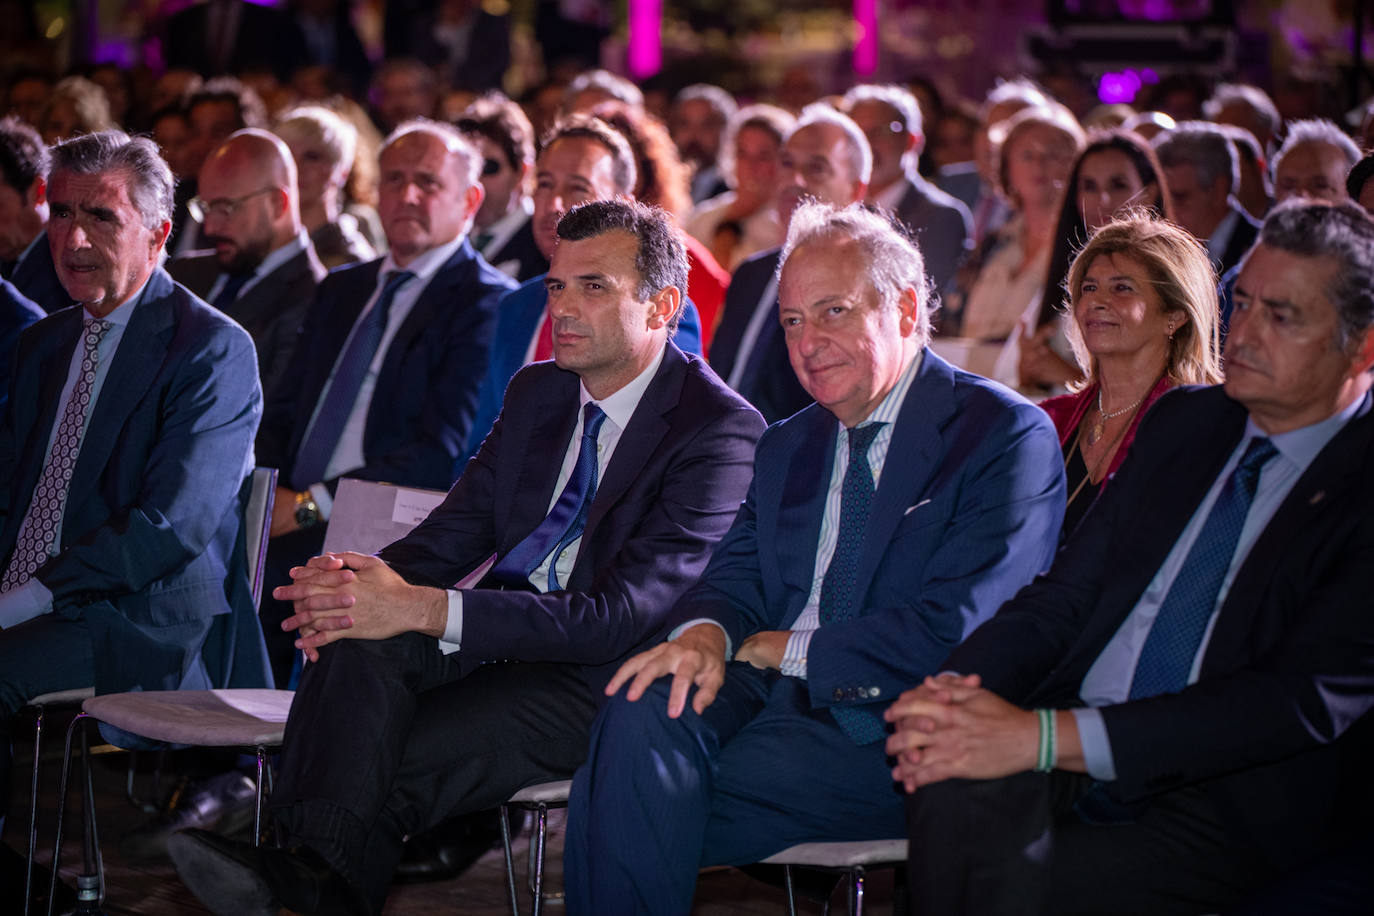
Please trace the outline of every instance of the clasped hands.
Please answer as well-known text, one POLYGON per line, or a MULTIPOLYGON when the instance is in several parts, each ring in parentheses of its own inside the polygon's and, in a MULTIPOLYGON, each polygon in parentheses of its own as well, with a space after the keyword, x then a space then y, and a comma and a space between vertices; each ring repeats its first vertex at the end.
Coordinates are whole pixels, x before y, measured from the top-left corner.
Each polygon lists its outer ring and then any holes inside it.
POLYGON ((275 588, 272 594, 279 600, 293 602, 294 614, 280 624, 285 631, 300 630, 295 646, 303 650, 311 661, 318 661, 318 648, 342 638, 381 640, 410 630, 441 638, 447 625, 447 596, 443 590, 411 585, 379 558, 350 551, 313 557, 305 566, 291 569, 292 584, 275 588))
POLYGON ((946 674, 925 679, 922 684, 901 694, 883 716, 897 728, 886 742, 886 752, 897 760, 892 776, 909 791, 950 778, 985 779, 998 778, 1035 768, 1039 725, 1035 712, 1023 710, 982 688, 979 676, 946 674))

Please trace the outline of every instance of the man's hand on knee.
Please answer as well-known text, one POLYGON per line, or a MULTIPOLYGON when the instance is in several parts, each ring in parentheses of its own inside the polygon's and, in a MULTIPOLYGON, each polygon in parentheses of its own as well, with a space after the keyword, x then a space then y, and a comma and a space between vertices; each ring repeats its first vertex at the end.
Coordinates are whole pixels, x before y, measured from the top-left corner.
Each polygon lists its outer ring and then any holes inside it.
POLYGON ((303 630, 296 644, 314 659, 311 651, 342 638, 384 639, 412 631, 438 637, 443 635, 447 622, 447 597, 443 590, 410 585, 378 557, 347 552, 331 556, 313 558, 309 565, 292 571, 295 583, 274 590, 278 599, 294 601, 295 614, 281 623, 284 630, 303 630))
POLYGON ((725 653, 726 645, 724 631, 712 624, 699 624, 686 630, 672 641, 663 643, 633 657, 624 663, 605 688, 606 696, 612 696, 628 682, 625 698, 630 701, 638 701, 653 682, 664 676, 672 676, 667 712, 670 718, 678 718, 685 708, 687 695, 694 684, 697 689, 691 705, 699 715, 712 703, 724 679, 725 653))

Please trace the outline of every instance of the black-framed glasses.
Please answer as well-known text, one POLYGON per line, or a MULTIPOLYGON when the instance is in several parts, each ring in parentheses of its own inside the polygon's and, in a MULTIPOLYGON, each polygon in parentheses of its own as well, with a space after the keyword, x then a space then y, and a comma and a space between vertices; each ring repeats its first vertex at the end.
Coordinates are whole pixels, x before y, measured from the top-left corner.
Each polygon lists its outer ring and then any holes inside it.
POLYGON ((230 218, 244 202, 256 196, 281 190, 276 187, 266 187, 235 198, 218 198, 208 201, 198 196, 189 200, 187 204, 188 211, 197 221, 204 222, 211 215, 226 219, 230 218))

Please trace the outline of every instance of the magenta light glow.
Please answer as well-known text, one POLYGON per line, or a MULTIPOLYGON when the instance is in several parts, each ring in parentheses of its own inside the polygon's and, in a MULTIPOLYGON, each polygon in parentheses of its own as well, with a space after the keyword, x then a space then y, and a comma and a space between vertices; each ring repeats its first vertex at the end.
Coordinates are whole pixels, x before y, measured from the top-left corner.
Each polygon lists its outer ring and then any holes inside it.
POLYGON ((877 0, 853 0, 853 15, 856 32, 856 39, 853 54, 853 68, 856 74, 863 76, 872 76, 877 69, 878 55, 878 19, 877 0))
POLYGON ((662 63, 661 33, 662 15, 662 0, 628 0, 628 67, 630 76, 636 79, 642 79, 655 75, 660 71, 662 63))

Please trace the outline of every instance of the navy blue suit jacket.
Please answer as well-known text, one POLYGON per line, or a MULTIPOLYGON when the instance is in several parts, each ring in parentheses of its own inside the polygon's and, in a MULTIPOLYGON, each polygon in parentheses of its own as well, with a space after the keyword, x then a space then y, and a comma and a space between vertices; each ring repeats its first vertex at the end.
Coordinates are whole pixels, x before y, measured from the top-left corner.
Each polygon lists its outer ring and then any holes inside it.
MULTIPOLYGON (((462 463, 478 450, 500 411, 507 386, 516 373, 524 366, 530 343, 543 320, 547 304, 547 294, 544 284, 546 274, 542 274, 524 283, 501 299, 486 375, 481 384, 476 418, 457 470, 461 471, 462 463)), ((673 338, 674 344, 685 353, 699 355, 701 351, 700 319, 694 304, 688 299, 684 303, 677 333, 673 338)))
POLYGON ((38 306, 21 294, 9 281, 0 280, 0 390, 0 412, 8 401, 8 385, 13 360, 21 331, 43 317, 44 313, 38 306))
MULTIPOLYGON (((52 592, 55 613, 88 621, 93 641, 95 688, 100 691, 270 685, 261 633, 247 585, 240 496, 253 467, 253 441, 262 407, 253 342, 243 329, 178 286, 160 268, 153 273, 123 335, 91 415, 66 499, 59 554, 40 566, 35 576, 52 592)), ((0 557, 7 566, 47 453, 58 397, 80 336, 83 311, 75 307, 46 317, 23 333, 11 385, 11 402, 0 437, 0 557)))
POLYGON ((777 271, 781 250, 774 249, 754 255, 738 266, 727 289, 724 307, 710 350, 712 367, 724 378, 730 377, 738 360, 747 360, 750 367, 737 386, 739 393, 759 410, 770 424, 791 416, 814 400, 801 385, 791 365, 782 329, 777 317, 776 298, 750 353, 740 353, 742 338, 768 284, 777 271))
POLYGON ((19 259, 9 279, 21 293, 49 314, 72 305, 73 301, 61 284, 57 275, 50 248, 45 233, 27 253, 19 259))
MULTIPOLYGON (((1373 801, 1368 776, 1374 766, 1374 632, 1369 600, 1374 586, 1374 412, 1367 407, 1327 444, 1293 487, 1241 565, 1216 618, 1197 682, 1178 692, 1111 706, 1102 709, 1118 777, 1110 791, 1128 801, 1194 784, 1206 789, 1239 843, 1257 844, 1284 868, 1317 852, 1352 824, 1366 836, 1373 801)), ((1021 706, 1077 707, 1083 678, 1147 587, 1245 432, 1246 409, 1216 388, 1177 389, 1161 398, 1146 416, 1125 462, 1044 577, 1028 587, 952 655, 945 668, 982 675, 984 686, 1021 706)))
MULTIPOLYGON (((899 693, 937 670, 949 651, 1051 562, 1066 501, 1063 466, 1056 432, 1045 413, 997 384, 955 368, 927 349, 898 416, 867 527, 858 575, 863 611, 853 619, 820 627, 809 645, 807 687, 815 707, 869 705, 875 715, 899 693)), ((832 472, 838 420, 816 404, 791 419, 770 428, 759 443, 750 493, 732 528, 719 545, 700 583, 677 604, 669 626, 704 617, 721 623, 736 648, 755 631, 789 629, 804 608, 811 589, 827 490, 832 472)))
MULTIPOLYGON (((754 446, 764 426, 757 412, 725 386, 698 356, 685 355, 670 342, 659 368, 624 431, 592 501, 576 562, 565 589, 546 593, 479 588, 465 592, 461 661, 466 673, 481 662, 500 660, 571 662, 583 666, 588 683, 597 694, 623 660, 656 634, 669 608, 700 574, 714 545, 732 521, 748 486, 754 446)), ((579 378, 549 361, 527 366, 511 381, 499 419, 442 504, 408 536, 384 549, 379 555, 411 582, 448 588, 494 554, 501 557, 535 529, 546 516, 579 409, 579 378)))
MULTIPOLYGON (((455 478, 455 464, 471 431, 479 386, 486 370, 498 299, 514 286, 513 281, 480 258, 466 239, 453 256, 433 275, 386 350, 373 394, 364 432, 364 466, 349 472, 350 477, 446 490, 455 478)), ((382 259, 337 269, 323 280, 303 326, 293 362, 269 397, 258 445, 259 459, 282 470, 283 483, 300 490, 320 481, 294 481, 289 478, 304 434, 337 359, 358 316, 374 292, 382 259)))

